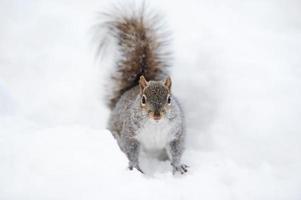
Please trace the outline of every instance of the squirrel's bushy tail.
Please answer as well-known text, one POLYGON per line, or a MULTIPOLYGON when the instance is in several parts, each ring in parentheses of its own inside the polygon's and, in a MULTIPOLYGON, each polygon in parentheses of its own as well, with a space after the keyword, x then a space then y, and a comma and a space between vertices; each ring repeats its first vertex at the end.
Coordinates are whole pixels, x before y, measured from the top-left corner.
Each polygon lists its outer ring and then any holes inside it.
POLYGON ((129 13, 123 13, 120 8, 115 14, 106 14, 106 16, 109 19, 100 25, 102 29, 106 29, 106 35, 98 47, 102 48, 108 36, 116 39, 118 54, 118 58, 114 58, 115 68, 111 76, 111 79, 109 85, 113 86, 107 98, 108 105, 112 110, 123 93, 137 85, 138 85, 139 78, 142 74, 147 80, 160 80, 168 74, 166 69, 169 64, 169 53, 167 49, 168 38, 167 34, 164 30, 160 15, 148 13, 143 5, 143 8, 135 9, 131 9, 129 13))

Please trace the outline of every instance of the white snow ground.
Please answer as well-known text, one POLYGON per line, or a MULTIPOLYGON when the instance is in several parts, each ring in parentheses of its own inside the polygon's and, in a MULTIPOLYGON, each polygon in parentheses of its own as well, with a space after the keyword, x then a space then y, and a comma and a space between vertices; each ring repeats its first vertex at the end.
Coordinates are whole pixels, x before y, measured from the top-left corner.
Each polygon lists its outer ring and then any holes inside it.
POLYGON ((172 71, 174 82, 174 93, 182 100, 187 118, 187 149, 183 160, 191 166, 188 175, 172 177, 168 163, 154 161, 144 162, 149 175, 127 170, 127 160, 118 148, 109 132, 105 128, 108 112, 101 99, 103 94, 102 81, 108 75, 101 63, 95 62, 91 39, 91 27, 95 21, 96 12, 107 9, 114 2, 96 1, 42 1, 0 0, 0 200, 20 199, 25 200, 56 199, 150 199, 265 200, 301 200, 301 45, 301 1, 281 0, 277 1, 261 0, 254 1, 220 0, 213 1, 197 0, 176 1, 158 0, 148 3, 166 15, 166 21, 173 33, 174 66, 172 71))

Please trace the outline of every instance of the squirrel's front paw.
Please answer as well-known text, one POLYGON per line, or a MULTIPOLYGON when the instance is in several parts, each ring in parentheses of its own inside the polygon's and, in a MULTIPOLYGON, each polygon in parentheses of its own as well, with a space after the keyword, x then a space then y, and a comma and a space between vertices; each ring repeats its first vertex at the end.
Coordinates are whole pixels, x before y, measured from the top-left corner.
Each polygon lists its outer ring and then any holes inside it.
POLYGON ((173 174, 176 174, 178 172, 182 174, 186 173, 188 171, 187 168, 190 167, 184 164, 179 164, 181 165, 172 165, 173 169, 173 174))

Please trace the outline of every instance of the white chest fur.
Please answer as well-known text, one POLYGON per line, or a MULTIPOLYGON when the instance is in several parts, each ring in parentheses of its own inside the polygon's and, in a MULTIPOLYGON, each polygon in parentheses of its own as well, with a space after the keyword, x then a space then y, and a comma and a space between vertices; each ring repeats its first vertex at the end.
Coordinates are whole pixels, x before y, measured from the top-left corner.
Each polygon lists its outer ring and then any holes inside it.
POLYGON ((139 131, 136 137, 136 138, 141 144, 144 150, 159 150, 165 148, 168 143, 173 140, 173 134, 171 131, 172 127, 172 123, 165 119, 163 119, 157 122, 153 120, 148 120, 144 125, 139 131))

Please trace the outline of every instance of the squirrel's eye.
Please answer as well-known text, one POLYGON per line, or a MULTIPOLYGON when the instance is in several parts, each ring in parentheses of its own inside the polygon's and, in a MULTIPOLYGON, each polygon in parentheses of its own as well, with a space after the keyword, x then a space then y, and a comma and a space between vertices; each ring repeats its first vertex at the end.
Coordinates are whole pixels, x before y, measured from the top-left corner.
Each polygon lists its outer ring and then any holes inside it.
POLYGON ((170 106, 171 102, 171 98, 172 97, 168 96, 167 101, 167 102, 170 106))
POLYGON ((144 105, 146 104, 146 99, 145 95, 143 95, 141 100, 141 104, 144 105))

